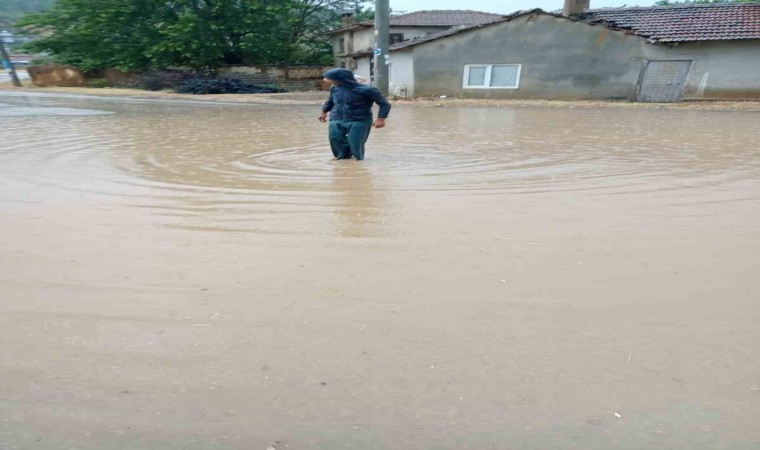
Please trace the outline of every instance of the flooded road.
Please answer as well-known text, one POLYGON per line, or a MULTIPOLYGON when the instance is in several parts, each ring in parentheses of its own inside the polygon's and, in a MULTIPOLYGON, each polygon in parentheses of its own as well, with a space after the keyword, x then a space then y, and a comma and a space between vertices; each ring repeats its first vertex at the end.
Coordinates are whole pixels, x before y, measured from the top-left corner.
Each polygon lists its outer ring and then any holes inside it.
POLYGON ((0 450, 11 449, 640 449, 644 448, 753 449, 760 447, 760 278, 760 113, 573 108, 395 107, 385 129, 372 131, 365 161, 332 161, 317 107, 86 98, 0 93, 0 450))

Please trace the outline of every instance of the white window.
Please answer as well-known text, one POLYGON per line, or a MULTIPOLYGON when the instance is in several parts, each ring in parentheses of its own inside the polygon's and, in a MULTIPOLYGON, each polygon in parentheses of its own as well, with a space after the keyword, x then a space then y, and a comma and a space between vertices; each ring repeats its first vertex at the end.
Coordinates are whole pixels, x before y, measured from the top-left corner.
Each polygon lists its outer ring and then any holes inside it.
POLYGON ((517 89, 519 85, 521 66, 520 64, 502 64, 465 65, 463 88, 468 89, 517 89))

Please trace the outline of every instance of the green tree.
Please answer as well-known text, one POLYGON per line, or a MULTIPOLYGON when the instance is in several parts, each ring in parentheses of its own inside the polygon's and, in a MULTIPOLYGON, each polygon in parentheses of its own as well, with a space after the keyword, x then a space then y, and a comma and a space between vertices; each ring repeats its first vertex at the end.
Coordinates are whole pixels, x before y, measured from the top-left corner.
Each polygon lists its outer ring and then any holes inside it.
MULTIPOLYGON (((357 5, 355 9, 355 18, 357 22, 370 21, 374 21, 375 15, 373 8, 366 8, 361 5, 357 5)), ((390 11, 393 13, 393 10, 390 11)))
POLYGON ((32 12, 37 12, 47 10, 52 6, 55 0, 0 0, 0 17, 12 21, 16 20, 24 14, 32 12))
POLYGON ((151 64, 151 60, 145 51, 160 37, 155 27, 159 20, 159 14, 153 7, 156 3, 151 0, 59 0, 50 11, 27 15, 16 24, 44 31, 43 37, 26 45, 27 50, 37 53, 47 52, 53 54, 57 61, 72 64, 84 70, 108 67, 114 67, 124 69, 145 68, 151 64))
POLYGON ((331 64, 333 60, 332 46, 326 32, 340 26, 340 16, 344 11, 365 12, 362 7, 363 1, 359 0, 297 0, 293 11, 293 19, 291 23, 291 30, 290 41, 294 44, 291 49, 290 60, 295 63, 308 64, 331 64))
POLYGON ((28 45, 28 51, 50 53, 60 62, 72 64, 84 70, 109 67, 125 69, 142 69, 182 66, 210 72, 225 64, 321 63, 330 61, 331 52, 326 31, 338 25, 341 10, 358 7, 358 0, 169 0, 158 2, 154 0, 59 0, 51 10, 26 16, 20 21, 22 25, 45 31, 40 39, 28 45))
POLYGON ((205 70, 213 70, 223 64, 264 64, 281 62, 291 46, 288 34, 291 6, 286 1, 270 0, 216 0, 212 1, 178 0, 168 5, 168 19, 157 25, 160 38, 145 51, 157 66, 180 65, 205 70))

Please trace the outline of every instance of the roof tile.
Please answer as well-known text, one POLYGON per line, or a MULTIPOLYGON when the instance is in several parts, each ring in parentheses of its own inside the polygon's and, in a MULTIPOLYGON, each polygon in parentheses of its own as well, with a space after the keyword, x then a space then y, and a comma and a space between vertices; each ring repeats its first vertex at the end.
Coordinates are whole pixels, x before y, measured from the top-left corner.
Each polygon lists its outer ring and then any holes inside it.
POLYGON ((472 25, 487 23, 501 18, 504 15, 468 10, 424 10, 390 17, 390 26, 449 26, 472 25))
POLYGON ((760 3, 718 3, 716 4, 695 4, 655 7, 615 8, 592 10, 580 15, 580 19, 592 24, 599 24, 609 28, 648 38, 655 42, 664 43, 694 41, 748 39, 760 39, 760 3))

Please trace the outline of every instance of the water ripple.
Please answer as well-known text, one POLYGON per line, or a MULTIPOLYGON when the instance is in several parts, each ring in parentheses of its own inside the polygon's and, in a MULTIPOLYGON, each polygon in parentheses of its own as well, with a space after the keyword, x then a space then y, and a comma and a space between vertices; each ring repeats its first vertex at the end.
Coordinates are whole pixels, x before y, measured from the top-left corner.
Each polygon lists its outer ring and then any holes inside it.
MULTIPOLYGON (((760 166, 756 149, 760 148, 760 125, 750 113, 731 113, 731 120, 715 120, 720 114, 671 111, 497 109, 493 108, 396 108, 385 130, 372 131, 365 162, 332 161, 325 137, 326 127, 315 120, 313 107, 153 104, 102 102, 97 106, 108 115, 88 115, 93 111, 88 100, 67 99, 65 108, 52 99, 38 98, 21 103, 11 96, 0 110, 85 111, 82 115, 5 115, 0 155, 5 181, 14 180, 17 193, 21 186, 46 186, 87 195, 125 199, 133 206, 163 214, 166 218, 209 217, 213 212, 215 221, 210 227, 253 229, 273 227, 278 214, 318 216, 355 207, 345 196, 349 195, 380 211, 384 200, 396 192, 440 192, 446 195, 492 195, 573 193, 612 196, 645 196, 678 206, 712 201, 746 201, 754 195, 730 189, 733 184, 760 178, 760 166), (724 189, 722 200, 695 195, 695 191, 724 189), (253 217, 259 218, 258 227, 242 226, 253 217), (710 129, 702 127, 705 120, 712 120, 710 129)), ((39 200, 33 193, 25 197, 13 194, 13 201, 39 200)))

